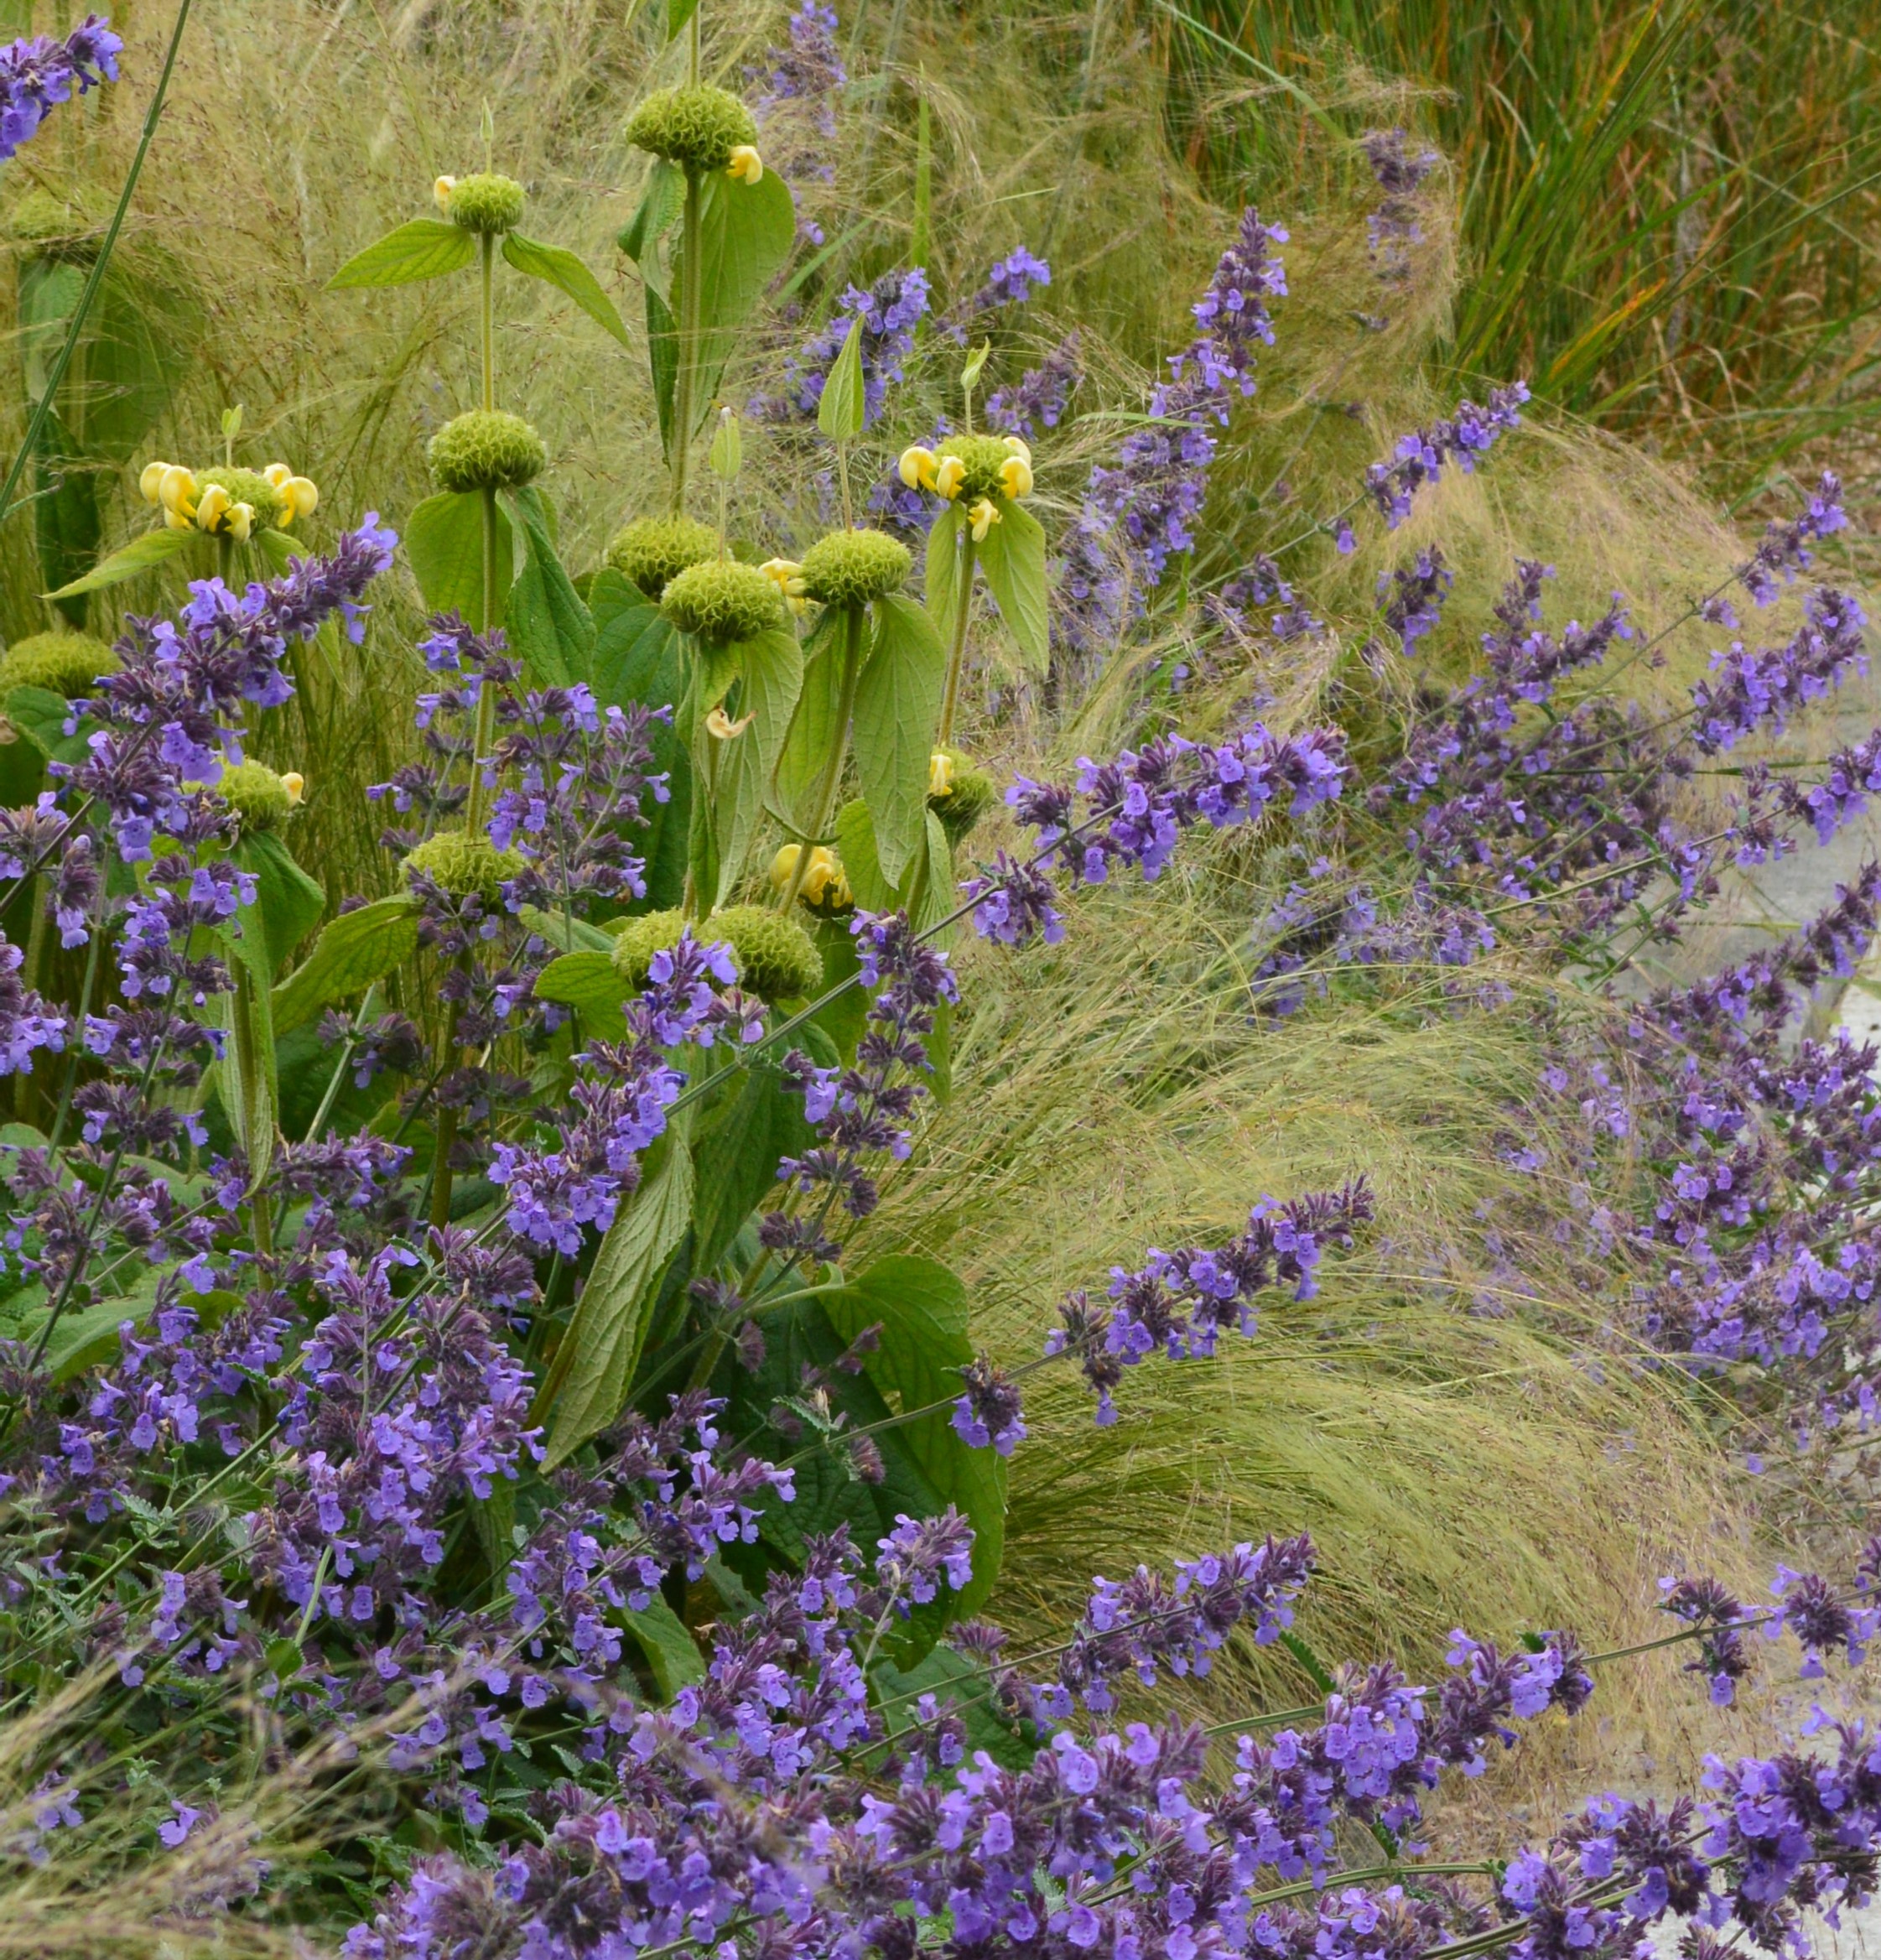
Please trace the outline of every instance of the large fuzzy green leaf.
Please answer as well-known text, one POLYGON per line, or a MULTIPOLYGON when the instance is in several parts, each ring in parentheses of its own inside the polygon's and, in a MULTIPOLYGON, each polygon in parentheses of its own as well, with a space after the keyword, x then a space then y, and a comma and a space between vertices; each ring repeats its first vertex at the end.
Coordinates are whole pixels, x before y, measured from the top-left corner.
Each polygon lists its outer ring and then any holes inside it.
POLYGON ((873 644, 857 690, 852 736, 858 777, 874 824, 877 856, 883 876, 896 884, 922 838, 930 762, 945 683, 947 653, 929 616, 910 600, 889 595, 876 601, 873 644))
MULTIPOLYGON (((596 630, 593 663, 595 692, 601 704, 675 709, 683 698, 686 678, 679 637, 659 610, 616 570, 604 567, 589 585, 587 598, 596 630)), ((680 902, 684 882, 688 828, 692 794, 692 769, 684 741, 672 720, 652 723, 647 732, 656 772, 666 775, 668 794, 663 803, 648 797, 642 804, 647 828, 640 847, 645 860, 648 909, 669 909, 680 902)))
POLYGON ((865 380, 860 356, 860 340, 865 319, 859 314, 854 320, 834 362, 830 366, 818 403, 818 422, 820 432, 837 443, 851 439, 860 434, 864 426, 866 401, 865 380))
POLYGON ((925 566, 924 605, 943 643, 950 647, 954 638, 960 593, 960 552, 972 548, 965 512, 955 503, 942 512, 930 528, 927 543, 925 566))
POLYGON ((434 611, 455 611, 476 630, 504 623, 505 598, 511 583, 513 550, 510 522, 500 504, 496 514, 496 568, 497 601, 494 622, 484 621, 482 492, 472 491, 441 492, 420 502, 408 515, 404 533, 405 549, 427 608, 434 611))
MULTIPOLYGON (((741 644, 739 718, 756 717, 741 735, 719 744, 717 793, 714 801, 718 873, 714 905, 723 905, 740 878, 748 850, 764 819, 766 793, 803 686, 803 659, 800 644, 789 627, 779 626, 741 644)), ((707 732, 699 739, 709 742, 717 740, 707 732)))
POLYGON ((566 294, 623 346, 630 345, 629 335, 617 310, 586 264, 574 252, 528 239, 512 231, 505 237, 501 250, 505 260, 519 272, 551 284, 566 294))
POLYGON ((167 562, 198 539, 200 534, 193 530, 172 529, 166 527, 143 533, 99 563, 89 572, 45 595, 55 600, 71 597, 122 583, 167 562))
POLYGON ((555 549, 546 507, 535 486, 505 493, 503 499, 517 523, 522 563, 507 599, 505 623, 511 646, 522 657, 528 680, 539 687, 566 687, 590 678, 595 634, 592 616, 575 592, 555 549))
POLYGON ((1007 632, 1017 647, 1027 671, 1044 674, 1049 666, 1049 623, 1045 535, 1040 525, 1021 505, 1002 498, 1002 515, 978 547, 979 558, 1007 632))
POLYGON ((640 267, 643 275, 651 278, 657 247, 682 214, 684 195, 683 169, 664 159, 655 159, 648 174, 641 203, 616 241, 620 249, 640 267))
POLYGON ((419 218, 396 228, 347 261, 328 281, 329 289, 388 287, 433 278, 467 267, 476 257, 476 242, 470 232, 445 220, 419 218))
MULTIPOLYGON (((787 185, 774 172, 766 171, 755 185, 720 171, 706 175, 700 187, 700 309, 699 371, 695 393, 695 414, 701 423, 710 409, 721 369, 768 286, 791 252, 796 236, 795 208, 787 185)), ((683 252, 675 252, 674 289, 683 290, 683 252)))
POLYGON ((693 1197, 692 1162, 683 1122, 678 1123, 648 1152, 642 1182, 625 1203, 601 1243, 576 1306, 538 1416, 549 1419, 551 1428, 543 1468, 550 1470, 615 1418, 624 1406, 645 1339, 649 1309, 665 1269, 688 1229, 693 1197))
POLYGON ((844 646, 843 611, 831 606, 824 612, 803 650, 803 669, 797 705, 773 773, 772 797, 774 811, 793 829, 801 830, 813 820, 813 804, 832 747, 842 742, 847 731, 839 726, 844 646))
POLYGON ((630 991, 627 983, 614 970, 610 953, 585 949, 563 954, 545 968, 534 984, 536 997, 574 1007, 582 1016, 585 1031, 596 1037, 614 1040, 623 1039, 626 1030, 622 1010, 630 991))
POLYGON ((304 1024, 329 1005, 362 991, 402 964, 416 946, 416 903, 408 893, 397 893, 336 917, 324 927, 306 959, 273 990, 273 1018, 278 1034, 304 1024))

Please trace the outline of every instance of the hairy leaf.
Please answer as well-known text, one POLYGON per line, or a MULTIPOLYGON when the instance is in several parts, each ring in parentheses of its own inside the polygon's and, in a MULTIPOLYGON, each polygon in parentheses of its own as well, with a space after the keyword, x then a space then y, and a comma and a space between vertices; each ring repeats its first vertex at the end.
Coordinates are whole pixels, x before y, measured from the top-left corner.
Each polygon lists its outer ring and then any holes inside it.
POLYGON ((445 220, 419 218, 402 225, 349 260, 327 281, 329 289, 388 287, 432 278, 468 267, 477 255, 476 242, 470 232, 445 220))
POLYGON ((623 346, 631 345, 626 328, 613 303, 585 263, 576 254, 564 248, 535 242, 512 232, 504 237, 502 255, 516 270, 553 285, 567 295, 623 346))

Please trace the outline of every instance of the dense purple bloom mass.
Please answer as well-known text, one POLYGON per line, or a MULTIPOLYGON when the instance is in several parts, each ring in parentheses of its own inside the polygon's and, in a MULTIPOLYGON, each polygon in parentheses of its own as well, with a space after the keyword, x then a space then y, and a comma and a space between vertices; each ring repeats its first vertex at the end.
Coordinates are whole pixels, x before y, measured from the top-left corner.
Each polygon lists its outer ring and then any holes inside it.
POLYGON ((914 329, 929 310, 929 289, 927 272, 917 267, 906 272, 886 273, 866 289, 846 288, 829 322, 785 363, 788 394, 754 400, 750 409, 756 419, 776 421, 813 420, 833 364, 858 318, 863 322, 860 350, 865 382, 865 425, 872 425, 881 416, 890 383, 902 379, 905 362, 914 346, 914 329))
POLYGON ((11 159, 36 133, 52 107, 69 101, 75 86, 79 93, 118 77, 117 57, 124 44, 103 16, 91 14, 62 41, 43 35, 17 39, 0 50, 0 163, 11 159))

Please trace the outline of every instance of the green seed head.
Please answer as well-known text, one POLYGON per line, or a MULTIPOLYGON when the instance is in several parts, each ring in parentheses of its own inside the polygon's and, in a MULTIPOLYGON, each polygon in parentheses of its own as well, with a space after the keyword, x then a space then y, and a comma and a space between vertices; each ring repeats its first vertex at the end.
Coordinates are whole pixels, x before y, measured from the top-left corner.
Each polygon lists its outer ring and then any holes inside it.
MULTIPOLYGON (((800 926, 765 907, 736 906, 692 924, 693 937, 703 945, 721 941, 730 945, 742 987, 769 1002, 804 997, 819 985, 824 974, 821 958, 808 935, 800 926)), ((680 911, 673 910, 641 916, 626 921, 616 934, 612 959, 616 971, 637 992, 648 985, 653 956, 676 945, 688 924, 680 911)))
POLYGON ((79 193, 60 194, 36 187, 25 192, 13 205, 5 220, 5 236, 33 257, 45 260, 89 264, 96 260, 107 221, 106 215, 87 207, 79 193))
POLYGON ((200 492, 216 485, 226 490, 232 503, 247 503, 254 511, 254 528, 257 530, 273 527, 281 517, 282 507, 279 495, 268 479, 258 473, 244 469, 217 466, 194 472, 200 492))
POLYGON ((454 179, 442 201, 449 220, 462 229, 483 235, 498 235, 510 231, 521 221, 525 203, 524 188, 512 178, 496 173, 479 173, 454 179))
POLYGON ((783 620, 782 599, 778 586, 759 569, 730 559, 694 565, 675 575, 665 587, 662 608, 673 625, 713 648, 752 638, 783 620))
POLYGON ((901 590, 911 567, 911 555, 904 544, 876 529, 860 529, 831 533, 811 548, 801 564, 805 595, 827 606, 859 606, 901 590))
POLYGON ((514 850, 499 850, 485 836, 453 829, 440 831, 413 849, 403 861, 408 872, 421 872, 444 891, 460 897, 476 895, 490 905, 499 902, 501 885, 522 874, 525 860, 514 850))
POLYGON ((951 785, 946 794, 928 796, 928 808, 936 814, 951 845, 956 848, 974 829, 996 799, 997 788, 991 777, 972 763, 960 751, 948 747, 939 751, 946 756, 952 765, 951 785))
POLYGON ((656 602, 662 597, 668 583, 681 571, 717 558, 718 536, 710 527, 686 516, 640 517, 631 522, 616 536, 606 550, 606 562, 656 602))
POLYGON ((445 424, 432 439, 427 453, 433 474, 441 488, 453 491, 521 487, 531 482, 546 465, 546 450, 538 433, 522 419, 506 412, 478 410, 462 414, 445 424))
POLYGON ((267 830, 276 828, 288 815, 294 800, 282 777, 260 762, 248 760, 226 766, 212 789, 237 812, 244 831, 267 830))
POLYGON ((643 102, 629 122, 626 133, 629 143, 693 170, 709 172, 725 169, 735 147, 756 144, 758 132, 751 113, 735 95, 713 86, 704 84, 657 91, 643 102))
POLYGON ((948 438, 936 451, 937 458, 956 456, 965 468, 959 494, 961 502, 967 503, 1000 490, 1000 471, 1014 454, 1002 438, 982 435, 961 435, 948 438))
POLYGON ((0 654, 0 698, 14 687, 35 686, 70 699, 90 696, 96 692, 93 684, 99 677, 117 672, 122 663, 115 650, 99 639, 74 632, 47 632, 20 639, 0 654))

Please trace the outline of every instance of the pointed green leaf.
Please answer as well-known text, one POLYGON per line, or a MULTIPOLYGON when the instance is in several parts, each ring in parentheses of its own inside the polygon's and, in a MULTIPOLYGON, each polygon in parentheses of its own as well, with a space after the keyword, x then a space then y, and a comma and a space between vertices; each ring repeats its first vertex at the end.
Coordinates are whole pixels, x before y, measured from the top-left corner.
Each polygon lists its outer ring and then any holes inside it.
POLYGON ((91 571, 45 595, 55 600, 117 585, 164 563, 184 549, 201 534, 193 531, 165 528, 144 533, 99 563, 91 571))
POLYGON ((272 987, 274 973, 320 920, 327 903, 325 891, 298 863, 279 836, 269 832, 255 832, 242 835, 233 853, 236 865, 256 878, 255 905, 243 909, 245 933, 252 923, 261 933, 260 959, 253 965, 258 983, 264 988, 272 987))
POLYGON ((429 279, 454 272, 470 264, 476 255, 476 243, 470 232, 447 221, 420 218, 398 227, 346 263, 328 281, 328 289, 387 287, 429 279))
MULTIPOLYGON (((785 1088, 778 1061, 760 1057, 733 1074, 723 1108, 715 1110, 709 1127, 695 1119, 693 1269, 708 1274, 723 1256, 746 1219, 777 1182, 779 1160, 811 1147, 817 1137, 803 1117, 803 1096, 785 1088)), ((820 1029, 805 1028, 812 1049, 824 1049, 815 1058, 827 1064, 836 1061, 834 1052, 822 1038, 820 1029)))
POLYGON ((699 0, 668 0, 667 13, 667 38, 669 44, 684 30, 697 10, 699 0))
POLYGON ((746 855, 764 817, 766 797, 795 710, 803 681, 803 652, 795 635, 787 626, 778 626, 742 645, 738 718, 756 717, 743 733, 728 741, 718 742, 716 804, 719 870, 716 903, 723 905, 743 869, 746 855))
POLYGON ((680 216, 683 206, 684 174, 680 167, 664 159, 657 159, 651 168, 639 207, 616 240, 619 248, 647 273, 649 259, 658 243, 680 216))
MULTIPOLYGON (((702 423, 716 392, 720 373, 734 348, 739 330, 746 325, 795 244, 796 211, 787 186, 775 172, 767 169, 755 185, 717 171, 705 177, 700 187, 700 333, 696 415, 702 423)), ((675 263, 674 288, 683 290, 683 268, 675 263)))
POLYGON ((626 1609, 621 1614, 622 1624, 645 1656, 663 1701, 669 1703, 685 1687, 705 1677, 706 1664, 698 1645, 683 1622, 657 1592, 645 1609, 626 1609))
POLYGON ((643 289, 647 326, 649 369, 657 406, 663 455, 670 460, 673 450, 673 433, 678 363, 678 332, 677 320, 663 296, 650 281, 643 289))
POLYGON ((73 735, 65 733, 65 725, 72 717, 71 704, 65 696, 37 686, 20 686, 8 690, 5 702, 6 717, 18 733, 24 737, 31 751, 45 758, 68 763, 80 762, 89 754, 86 729, 96 726, 87 720, 73 735))
POLYGON ((832 744, 842 741, 845 731, 839 728, 844 652, 842 609, 826 608, 803 648, 803 671, 797 707, 773 775, 772 801, 774 810, 792 829, 800 830, 813 820, 813 803, 832 744))
POLYGON ((860 434, 865 424, 865 390, 860 354, 860 341, 865 317, 860 313, 855 317, 842 347, 828 373, 818 404, 818 424, 821 432, 834 441, 848 441, 860 434))
POLYGON ((273 990, 273 1018, 278 1035, 300 1027, 329 1005, 362 991, 403 963, 416 947, 415 902, 408 893, 397 893, 336 917, 325 926, 305 959, 273 990))
POLYGON ((858 776, 874 824, 877 855, 884 878, 898 884, 908 860, 923 836, 930 761, 945 681, 947 655, 933 622, 921 608, 898 596, 886 596, 876 601, 873 646, 857 690, 852 741, 858 776))
POLYGON ((611 953, 614 942, 608 933, 581 919, 526 905, 521 907, 517 915, 523 926, 564 954, 584 950, 611 953))
POLYGON ((571 251, 535 242, 512 232, 504 237, 501 254, 516 270, 557 287, 624 346, 630 345, 629 335, 617 309, 585 263, 571 251))
POLYGON ((921 1697, 930 1694, 943 1710, 952 1708, 963 1726, 969 1750, 984 1750, 1004 1767, 1021 1772, 1032 1766, 1037 1750, 1001 1717, 988 1694, 984 1666, 950 1646, 938 1644, 917 1666, 905 1671, 882 1659, 870 1668, 870 1677, 886 1731, 892 1736, 912 1731, 930 1734, 933 1723, 920 1713, 921 1697))
MULTIPOLYGON (((673 708, 684 696, 685 678, 678 634, 660 611, 616 570, 605 567, 594 576, 587 597, 596 626, 593 687, 602 706, 673 708)), ((683 893, 692 788, 691 763, 683 741, 671 720, 653 722, 647 730, 655 771, 667 775, 668 796, 663 803, 649 796, 642 802, 647 828, 639 849, 645 860, 648 909, 667 909, 679 904, 683 893)))
POLYGON ((973 551, 966 514, 957 504, 951 504, 937 517, 928 533, 925 563, 924 605, 944 646, 952 647, 960 594, 962 550, 973 551))
POLYGON ((880 1261, 819 1301, 839 1337, 850 1342, 872 1324, 881 1328, 878 1346, 862 1359, 865 1374, 904 1412, 928 1411, 898 1426, 893 1433, 945 1500, 953 1503, 974 1528, 974 1578, 968 1589, 946 1598, 948 1617, 969 1615, 990 1595, 1003 1555, 1006 1479, 1004 1462, 992 1448, 972 1449, 951 1427, 950 1404, 960 1391, 959 1369, 974 1358, 965 1286, 948 1268, 928 1258, 896 1256, 880 1261))
POLYGON ((547 1406, 536 1414, 553 1418, 543 1469, 549 1471, 621 1413, 645 1341, 650 1306, 668 1262, 688 1229, 693 1197, 692 1160, 683 1122, 677 1122, 649 1152, 642 1183, 625 1202, 597 1252, 563 1342, 569 1360, 558 1354, 547 1406))
POLYGON ((523 563, 507 599, 505 623, 511 646, 522 658, 527 678, 538 687, 566 687, 590 678, 595 637, 593 619, 574 590, 553 545, 546 507, 534 486, 503 493, 502 501, 515 517, 523 563))
POLYGON ((1019 503, 1001 497, 1001 517, 978 546, 978 554, 1005 627, 1017 646, 1027 671, 1042 676, 1049 668, 1049 623, 1045 537, 1042 527, 1019 503))
POLYGON ((538 977, 534 989, 535 997, 572 1006, 582 1016, 585 1031, 597 1038, 620 1040, 626 1032, 621 1010, 630 991, 627 983, 615 971, 610 953, 585 949, 566 953, 550 963, 538 977))
MULTIPOLYGON (((407 553, 425 605, 434 611, 456 611, 477 630, 483 631, 483 517, 481 491, 441 492, 418 504, 408 515, 403 538, 407 553)), ((497 625, 502 624, 505 597, 510 583, 513 550, 509 520, 499 505, 496 519, 497 625)))
POLYGON ((926 929, 953 909, 954 900, 951 851, 943 829, 932 811, 928 811, 922 847, 912 855, 898 883, 891 884, 883 874, 879 862, 874 827, 866 803, 856 798, 843 807, 836 823, 836 848, 858 906, 874 912, 906 910, 917 929, 926 929))

